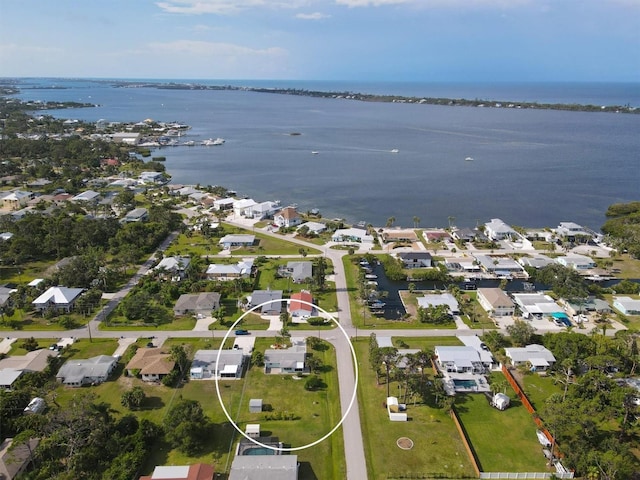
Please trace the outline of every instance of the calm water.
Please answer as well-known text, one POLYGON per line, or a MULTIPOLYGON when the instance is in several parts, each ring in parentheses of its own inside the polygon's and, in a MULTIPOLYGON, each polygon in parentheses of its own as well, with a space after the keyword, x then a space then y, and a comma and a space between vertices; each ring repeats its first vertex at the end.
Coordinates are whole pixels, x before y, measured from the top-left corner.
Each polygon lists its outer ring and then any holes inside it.
MULTIPOLYGON (((107 83, 54 81, 72 87, 64 90, 23 90, 19 97, 25 99, 85 101, 100 104, 100 108, 56 111, 55 116, 87 120, 138 121, 148 118, 187 123, 193 127, 185 141, 224 136, 226 143, 223 147, 174 147, 161 150, 174 183, 223 185, 260 201, 279 199, 285 204, 298 203, 300 211, 318 207, 324 216, 383 225, 390 216, 396 218, 396 225, 411 226, 416 215, 422 226, 446 226, 450 216, 458 226, 471 226, 498 217, 511 224, 535 227, 555 226, 562 221, 573 221, 597 229, 602 225, 608 204, 640 199, 640 115, 370 103, 235 91, 187 91, 144 88, 113 88, 107 83)), ((305 82, 245 83, 252 86, 293 87, 322 90, 525 101, 640 105, 639 85, 495 85, 353 84, 349 85, 305 82)), ((241 81, 213 82, 240 85, 241 81)))

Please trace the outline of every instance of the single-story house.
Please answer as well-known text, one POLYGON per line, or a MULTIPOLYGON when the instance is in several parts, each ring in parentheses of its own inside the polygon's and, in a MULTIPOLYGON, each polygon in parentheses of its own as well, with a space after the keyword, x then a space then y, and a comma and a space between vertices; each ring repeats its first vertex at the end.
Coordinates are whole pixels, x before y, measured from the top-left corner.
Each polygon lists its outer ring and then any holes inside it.
POLYGON ((511 298, 502 290, 499 288, 479 288, 477 291, 477 297, 478 301, 484 310, 496 317, 513 316, 515 309, 515 304, 511 298))
POLYGON ((404 267, 409 269, 418 268, 432 267, 432 255, 428 252, 402 252, 398 253, 398 257, 402 262, 404 267))
POLYGON ((447 270, 468 273, 476 273, 481 271, 481 269, 474 259, 470 258, 450 258, 445 259, 445 265, 447 270))
POLYGON ((426 241, 431 243, 432 242, 439 242, 450 241, 452 237, 446 230, 438 229, 430 229, 428 230, 424 230, 422 234, 426 241))
POLYGON ((69 199, 73 202, 90 203, 97 203, 101 197, 100 193, 92 190, 87 190, 69 199))
POLYGON ((326 225, 324 223, 308 221, 308 222, 303 223, 298 226, 298 230, 299 230, 304 227, 306 227, 310 233, 312 233, 318 235, 323 232, 327 229, 326 225))
POLYGON ((168 256, 170 257, 165 257, 152 269, 157 272, 162 276, 169 276, 172 281, 180 281, 185 277, 185 273, 191 261, 190 257, 178 256, 168 256))
POLYGON ((24 372, 23 370, 19 370, 11 368, 4 368, 0 370, 0 390, 11 391, 14 383, 24 372))
POLYGON ((413 243, 418 241, 418 237, 413 229, 401 229, 397 228, 393 229, 384 228, 380 235, 384 243, 399 242, 413 243))
POLYGON ((244 234, 233 234, 231 235, 227 235, 221 238, 218 243, 223 246, 224 250, 228 250, 234 247, 249 247, 254 245, 256 237, 254 235, 244 234))
POLYGON ((193 379, 213 379, 217 377, 220 379, 238 379, 242 376, 245 357, 242 350, 236 349, 224 350, 220 351, 220 358, 219 365, 216 361, 219 350, 198 350, 195 354, 191 365, 190 376, 193 379))
POLYGON ((297 455, 236 455, 232 462, 228 480, 298 480, 298 475, 299 464, 297 455))
POLYGON ((310 316, 314 313, 314 309, 313 305, 308 305, 313 303, 313 299, 312 295, 309 291, 304 290, 292 294, 288 306, 288 310, 292 317, 299 317, 310 316))
POLYGON ((587 311, 590 312, 607 313, 611 313, 612 309, 610 305, 604 300, 599 299, 594 297, 588 297, 584 302, 580 303, 572 301, 567 301, 568 311, 573 315, 587 311))
POLYGON ((138 480, 213 480, 215 472, 214 467, 206 464, 199 463, 195 464, 182 466, 156 466, 154 470, 150 476, 141 476, 138 480))
POLYGON ((568 268, 580 271, 583 270, 589 270, 595 268, 596 264, 594 260, 589 257, 584 255, 574 254, 569 255, 556 258, 556 262, 568 268))
POLYGON ((286 227, 284 228, 293 227, 298 225, 303 222, 296 209, 290 206, 282 209, 281 211, 274 215, 274 223, 280 227, 286 227))
POLYGON ((519 307, 523 314, 524 318, 536 317, 541 318, 545 316, 550 316, 554 313, 563 313, 562 307, 555 302, 551 297, 540 292, 534 293, 514 293, 512 296, 515 302, 519 307))
POLYGON ((25 442, 13 445, 13 438, 6 438, 0 445, 0 479, 7 480, 12 480, 17 477, 26 470, 38 445, 40 440, 36 438, 31 438, 25 442))
POLYGON ((204 293, 188 294, 184 294, 179 297, 173 309, 175 315, 179 316, 190 313, 207 315, 211 315, 211 312, 219 308, 221 295, 216 292, 202 292, 204 293))
POLYGON ((206 275, 209 280, 227 281, 237 278, 249 278, 253 270, 254 259, 250 258, 239 260, 236 265, 224 264, 210 264, 206 271, 206 275))
POLYGON ((248 308, 250 309, 267 302, 272 302, 264 305, 260 308, 260 313, 263 315, 279 315, 282 311, 282 301, 283 290, 254 290, 249 298, 248 308))
POLYGON ((334 232, 332 236, 332 241, 339 243, 373 243, 373 236, 369 235, 365 229, 353 228, 349 228, 347 229, 339 229, 334 232))
POLYGON ((139 348, 125 367, 129 376, 135 376, 139 374, 142 380, 148 382, 154 382, 159 381, 171 372, 175 367, 175 361, 171 359, 171 355, 159 348, 139 348))
POLYGON ((466 227, 461 228, 457 228, 452 231, 452 237, 455 239, 464 243, 477 241, 482 241, 487 240, 486 235, 482 232, 478 230, 466 227))
POLYGON ((554 263, 554 260, 547 256, 542 254, 537 254, 531 257, 527 256, 519 257, 518 262, 524 267, 531 267, 536 269, 540 269, 554 263))
POLYGON ((312 278, 312 269, 313 265, 311 261, 289 261, 286 266, 279 271, 280 275, 286 277, 290 277, 294 283, 301 283, 307 280, 312 278))
POLYGON ((630 297, 626 296, 622 296, 618 297, 614 297, 613 306, 618 310, 625 315, 640 315, 640 299, 634 299, 630 297))
POLYGON ((124 223, 135 222, 143 222, 148 220, 148 210, 145 208, 136 208, 126 213, 122 220, 124 223))
POLYGON ((301 373, 305 371, 306 350, 306 345, 304 339, 292 339, 292 346, 287 349, 266 349, 264 353, 265 374, 297 373, 301 373))
POLYGON ((512 275, 523 275, 525 272, 521 264, 511 258, 485 255, 476 255, 474 258, 480 265, 483 270, 489 273, 505 276, 512 275))
POLYGON ((15 289, 4 286, 0 286, 0 306, 4 306, 9 300, 12 293, 16 291, 15 289))
POLYGON ((58 311, 70 312, 73 308, 75 302, 84 290, 81 288, 57 287, 51 287, 35 299, 32 303, 36 309, 42 312, 49 309, 54 309, 58 311))
POLYGON ((0 360, 0 371, 7 370, 15 370, 25 372, 41 372, 48 366, 48 358, 59 355, 57 351, 46 349, 38 349, 19 356, 9 356, 0 360))
POLYGON ((66 386, 79 387, 87 385, 99 384, 106 381, 117 365, 117 360, 114 356, 101 355, 88 359, 75 359, 67 361, 60 369, 55 378, 66 386))
POLYGON ((497 241, 509 239, 509 240, 518 236, 517 232, 503 221, 501 219, 495 218, 489 222, 485 223, 485 229, 484 231, 488 238, 492 240, 497 241))
POLYGON ((446 305, 448 308, 451 314, 456 315, 460 312, 459 305, 456 299, 452 294, 448 293, 443 293, 439 294, 428 294, 417 298, 418 306, 425 308, 432 306, 446 305))
POLYGON ((510 359, 513 366, 517 366, 529 363, 534 371, 545 371, 556 362, 554 355, 547 349, 543 346, 538 344, 532 344, 524 347, 505 348, 505 355, 510 359))
POLYGON ((492 364, 486 365, 480 357, 480 354, 476 348, 468 346, 437 346, 434 350, 437 363, 440 369, 446 372, 462 373, 481 374, 485 373, 492 364))

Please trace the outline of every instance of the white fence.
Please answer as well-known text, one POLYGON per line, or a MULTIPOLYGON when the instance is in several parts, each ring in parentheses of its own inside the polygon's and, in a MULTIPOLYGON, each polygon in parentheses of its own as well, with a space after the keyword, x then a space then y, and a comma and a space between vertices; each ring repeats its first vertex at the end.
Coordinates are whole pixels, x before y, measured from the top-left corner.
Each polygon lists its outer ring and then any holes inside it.
POLYGON ((504 479, 515 480, 519 479, 523 480, 548 479, 553 476, 559 479, 574 479, 574 472, 558 472, 554 473, 540 472, 480 472, 480 479, 504 479))

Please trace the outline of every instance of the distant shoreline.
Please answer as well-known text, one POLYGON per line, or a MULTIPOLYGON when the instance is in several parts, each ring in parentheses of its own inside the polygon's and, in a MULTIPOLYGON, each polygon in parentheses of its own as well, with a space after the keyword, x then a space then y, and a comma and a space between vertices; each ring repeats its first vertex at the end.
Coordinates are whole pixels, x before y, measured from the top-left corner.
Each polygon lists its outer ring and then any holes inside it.
POLYGON ((629 105, 611 105, 607 106, 578 104, 527 102, 518 102, 498 100, 474 99, 459 99, 438 97, 390 95, 386 94, 369 94, 349 92, 323 91, 289 88, 246 87, 230 85, 207 85, 195 83, 157 82, 112 81, 113 86, 121 88, 150 88, 180 90, 229 90, 302 96, 371 102, 402 103, 451 106, 460 106, 486 108, 530 109, 617 113, 640 114, 640 108, 636 108, 629 105))

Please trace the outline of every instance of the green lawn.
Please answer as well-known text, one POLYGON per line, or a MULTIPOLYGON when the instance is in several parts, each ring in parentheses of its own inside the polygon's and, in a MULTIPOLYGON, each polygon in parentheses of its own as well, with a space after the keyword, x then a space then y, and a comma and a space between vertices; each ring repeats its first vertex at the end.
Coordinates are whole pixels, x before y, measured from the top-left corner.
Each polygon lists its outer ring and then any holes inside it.
POLYGON ((485 395, 479 394, 456 395, 455 406, 464 429, 476 454, 481 471, 490 472, 547 472, 546 459, 542 453, 542 448, 536 437, 536 426, 531 416, 518 400, 512 389, 507 392, 511 398, 511 406, 503 411, 491 407, 485 395))
MULTIPOLYGON (((387 410, 383 406, 386 399, 386 385, 376 385, 375 375, 368 362, 368 338, 355 342, 360 375, 358 397, 369 480, 380 480, 390 478, 421 478, 461 478, 474 476, 474 471, 459 435, 452 420, 444 410, 429 405, 409 402, 407 412, 410 419, 408 422, 389 422, 387 410), (414 443, 412 450, 403 450, 397 447, 396 442, 399 437, 409 437, 414 443)), ((402 339, 413 348, 443 344, 437 339, 402 339)), ((397 383, 389 385, 392 392, 398 392, 397 383)))
POLYGON ((536 410, 540 410, 548 398, 552 395, 556 393, 562 394, 564 387, 561 383, 554 383, 553 378, 531 373, 523 375, 519 377, 523 380, 519 380, 522 388, 532 405, 536 410))

